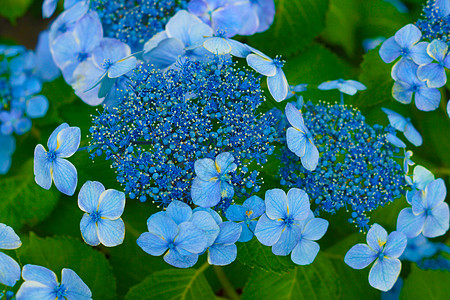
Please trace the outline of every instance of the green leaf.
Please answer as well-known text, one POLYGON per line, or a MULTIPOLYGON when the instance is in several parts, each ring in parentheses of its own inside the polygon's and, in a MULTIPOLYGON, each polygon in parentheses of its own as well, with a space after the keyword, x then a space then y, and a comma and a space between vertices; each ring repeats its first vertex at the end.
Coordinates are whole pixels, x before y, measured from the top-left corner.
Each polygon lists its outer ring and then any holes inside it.
POLYGON ((271 248, 263 245, 254 237, 251 241, 244 243, 238 243, 238 258, 240 262, 251 267, 257 267, 267 271, 269 271, 280 274, 292 271, 296 265, 291 261, 290 256, 277 256, 272 253, 271 248))
POLYGON ((450 272, 446 271, 433 270, 427 270, 427 271, 419 269, 417 266, 413 265, 409 276, 405 279, 401 294, 399 299, 431 299, 436 300, 443 299, 449 299, 448 291, 445 287, 450 285, 450 272))
POLYGON ((23 239, 23 246, 17 250, 21 264, 36 264, 50 269, 56 273, 59 279, 61 279, 61 270, 64 268, 69 268, 75 271, 88 286, 93 294, 93 299, 116 299, 116 281, 113 275, 111 267, 103 254, 80 241, 75 239, 63 237, 41 238, 30 232, 29 239, 23 239))
POLYGON ((209 265, 206 264, 198 269, 174 269, 159 271, 152 274, 139 284, 131 288, 125 299, 130 300, 159 299, 157 300, 169 299, 173 300, 178 299, 213 299, 216 297, 203 274, 204 269, 209 265))
POLYGON ((0 180, 0 190, 2 193, 2 198, 0 202, 0 221, 18 230, 26 224, 29 226, 33 226, 46 218, 57 204, 60 194, 54 187, 48 191, 37 185, 34 180, 33 169, 33 160, 28 160, 14 176, 4 177, 0 180))
POLYGON ((15 22, 15 19, 24 15, 28 9, 31 4, 34 0, 2 0, 0 7, 0 15, 5 17, 9 19, 11 22, 15 22))
POLYGON ((275 0, 276 14, 274 22, 268 31, 253 36, 249 38, 249 44, 254 47, 272 56, 280 54, 287 56, 297 53, 311 43, 316 36, 318 36, 325 26, 325 18, 328 7, 328 0, 275 0))
POLYGON ((286 274, 280 275, 260 270, 254 270, 243 292, 242 296, 242 300, 251 299, 338 299, 340 295, 340 280, 330 260, 319 253, 315 260, 312 264, 305 266, 298 266, 290 272, 286 274))

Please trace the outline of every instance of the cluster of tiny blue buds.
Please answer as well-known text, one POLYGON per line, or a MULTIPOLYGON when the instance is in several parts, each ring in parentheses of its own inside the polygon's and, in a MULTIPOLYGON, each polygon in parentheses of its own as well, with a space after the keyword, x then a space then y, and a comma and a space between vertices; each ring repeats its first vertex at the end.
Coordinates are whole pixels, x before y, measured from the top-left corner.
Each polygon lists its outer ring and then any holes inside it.
POLYGON ((125 0, 116 0, 112 1, 106 0, 92 0, 89 6, 97 12, 102 22, 104 33, 106 37, 116 38, 128 44, 134 49, 141 49, 143 44, 158 32, 163 31, 166 24, 170 18, 179 10, 187 8, 187 1, 183 0, 137 0, 133 1, 125 0))
POLYGON ((426 4, 424 5, 422 14, 420 19, 416 22, 416 26, 422 31, 423 37, 431 41, 435 39, 438 39, 450 45, 450 14, 442 17, 442 13, 437 5, 435 0, 428 0, 426 4))
MULTIPOLYGON (((124 92, 124 97, 116 107, 106 109, 93 118, 93 125, 90 130, 92 137, 90 144, 91 157, 103 155, 112 162, 112 167, 116 169, 117 178, 130 198, 138 198, 141 202, 149 199, 164 206, 169 205, 173 199, 191 203, 190 192, 192 181, 195 176, 194 167, 195 161, 204 157, 213 159, 221 152, 231 152, 238 166, 237 170, 229 173, 237 197, 248 197, 259 190, 262 183, 257 169, 267 162, 267 156, 273 153, 275 147, 271 144, 276 135, 275 128, 276 118, 269 113, 264 115, 254 113, 265 99, 260 88, 260 77, 252 71, 237 68, 230 60, 223 60, 218 57, 211 62, 205 63, 187 60, 177 63, 176 68, 163 72, 157 71, 147 65, 140 65, 130 78, 129 86, 124 92)), ((225 210, 233 200, 224 198, 216 208, 225 210)))
POLYGON ((280 172, 281 184, 291 188, 295 187, 305 190, 316 205, 315 213, 317 216, 321 210, 333 214, 343 207, 348 211, 352 211, 349 222, 354 224, 362 231, 367 230, 369 220, 367 213, 387 204, 402 195, 406 186, 404 175, 401 165, 394 158, 394 153, 399 152, 399 148, 392 145, 386 140, 386 134, 396 132, 391 126, 384 128, 379 125, 370 126, 365 123, 365 119, 358 110, 346 105, 332 104, 321 102, 316 105, 309 102, 304 106, 303 113, 305 124, 310 131, 321 155, 316 169, 311 172, 305 169, 300 162, 299 158, 286 147, 282 148, 280 157, 281 163, 280 172))

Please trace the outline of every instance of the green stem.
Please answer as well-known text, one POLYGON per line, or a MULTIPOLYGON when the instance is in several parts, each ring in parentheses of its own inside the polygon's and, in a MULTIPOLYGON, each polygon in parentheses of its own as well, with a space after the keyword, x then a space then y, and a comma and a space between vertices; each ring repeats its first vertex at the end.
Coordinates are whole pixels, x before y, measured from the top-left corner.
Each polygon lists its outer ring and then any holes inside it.
POLYGON ((239 296, 227 277, 225 273, 221 267, 217 266, 213 266, 214 271, 225 292, 229 298, 229 299, 234 300, 240 300, 240 296, 239 296))

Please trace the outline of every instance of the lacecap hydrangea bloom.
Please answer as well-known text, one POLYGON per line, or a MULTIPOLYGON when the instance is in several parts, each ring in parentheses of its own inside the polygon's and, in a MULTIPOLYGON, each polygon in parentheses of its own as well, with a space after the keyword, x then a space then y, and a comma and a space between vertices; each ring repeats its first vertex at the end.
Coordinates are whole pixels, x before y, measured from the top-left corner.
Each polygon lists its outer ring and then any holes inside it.
MULTIPOLYGON (((11 287, 15 285, 16 281, 20 279, 21 270, 19 264, 13 259, 4 253, 0 252, 0 283, 7 286, 11 287)), ((15 249, 19 248, 22 244, 20 239, 17 235, 12 228, 4 224, 0 223, 0 249, 8 250, 15 249)))
POLYGON ((302 109, 302 117, 304 121, 304 126, 309 130, 311 137, 320 154, 316 168, 312 170, 307 169, 300 161, 298 156, 290 150, 289 145, 281 149, 280 183, 285 186, 302 188, 314 201, 315 207, 314 211, 316 215, 323 211, 333 214, 342 208, 352 212, 349 222, 353 223, 362 230, 368 229, 368 220, 367 213, 391 202, 402 196, 406 187, 402 165, 398 163, 395 156, 401 150, 389 142, 387 136, 396 130, 390 126, 384 128, 379 125, 370 126, 365 123, 365 119, 358 110, 349 106, 320 102, 315 105, 309 101, 302 109))
POLYGON ((424 38, 425 38, 431 41, 437 39, 442 41, 450 45, 450 4, 448 0, 427 0, 426 4, 424 5, 423 10, 421 17, 416 23, 417 27, 422 31, 424 38))
POLYGON ((244 201, 243 205, 238 205, 234 204, 229 207, 226 212, 226 218, 231 221, 236 222, 241 225, 242 229, 238 242, 245 242, 249 241, 253 238, 255 229, 257 223, 256 219, 260 217, 265 211, 265 202, 259 196, 253 196, 244 201))

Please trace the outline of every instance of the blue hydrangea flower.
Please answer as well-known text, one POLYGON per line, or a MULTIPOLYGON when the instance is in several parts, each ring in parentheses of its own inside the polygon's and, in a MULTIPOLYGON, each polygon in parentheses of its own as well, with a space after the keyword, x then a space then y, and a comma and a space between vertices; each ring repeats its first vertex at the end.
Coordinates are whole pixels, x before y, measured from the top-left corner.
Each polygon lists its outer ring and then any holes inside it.
POLYGON ((73 270, 66 268, 62 268, 62 273, 61 282, 58 282, 56 274, 52 271, 44 267, 35 265, 27 264, 22 268, 22 277, 24 281, 20 287, 16 295, 16 300, 43 299, 49 300, 66 299, 91 300, 92 294, 89 288, 73 270))
POLYGON ((15 138, 11 135, 6 135, 0 134, 0 174, 5 174, 9 171, 11 164, 12 158, 12 154, 14 153, 16 146, 15 138))
POLYGON ((50 26, 49 37, 50 47, 56 38, 65 33, 72 31, 76 24, 78 20, 88 12, 89 8, 89 1, 81 1, 73 5, 71 8, 70 8, 61 13, 50 26))
POLYGON ((0 133, 4 135, 9 135, 13 133, 13 132, 19 135, 21 135, 29 131, 32 125, 30 119, 24 116, 22 110, 13 108, 9 111, 0 111, 0 133))
POLYGON ((418 262, 424 258, 431 257, 439 251, 437 244, 431 242, 421 234, 416 237, 408 239, 406 248, 400 259, 409 261, 414 262, 418 262))
POLYGON ((418 67, 413 61, 406 61, 402 64, 402 68, 398 68, 397 77, 398 81, 395 81, 392 94, 394 98, 401 103, 406 104, 411 103, 413 95, 415 100, 416 107, 420 110, 425 111, 431 111, 436 109, 439 105, 441 97, 440 91, 437 89, 428 87, 426 83, 417 78, 417 73, 418 67))
POLYGON ((125 193, 112 189, 105 190, 104 186, 100 182, 94 181, 87 181, 82 187, 78 195, 78 205, 85 213, 80 223, 80 228, 84 242, 92 246, 96 246, 102 244, 108 247, 113 247, 122 244, 125 236, 125 226, 123 220, 119 217, 122 215, 125 205, 125 193))
POLYGON ((428 183, 424 191, 415 193, 412 199, 412 207, 403 209, 398 215, 397 224, 397 230, 401 231, 409 238, 415 237, 421 233, 426 237, 436 237, 445 234, 449 228, 449 208, 448 204, 444 202, 446 195, 446 191, 445 182, 440 178, 428 183))
POLYGON ((227 38, 223 32, 220 31, 212 36, 207 38, 202 44, 205 49, 214 54, 219 55, 223 55, 230 54, 237 57, 243 58, 250 54, 252 51, 250 47, 244 44, 229 38, 227 38))
POLYGON ((306 126, 303 119, 302 114, 295 106, 290 103, 289 102, 286 106, 285 112, 287 119, 292 127, 289 127, 286 132, 286 142, 289 149, 294 153, 301 158, 302 165, 309 171, 314 171, 316 168, 319 161, 319 152, 313 141, 313 136, 306 126))
POLYGON ((228 173, 236 170, 237 166, 234 162, 234 158, 232 154, 228 152, 224 152, 216 156, 215 161, 209 158, 205 158, 197 160, 194 165, 196 176, 193 181, 191 191, 191 195, 193 203, 202 207, 211 207, 217 205, 222 198, 232 198, 234 194, 234 188, 230 181, 231 179, 228 173))
POLYGON ((309 197, 304 191, 297 188, 293 188, 288 191, 287 195, 282 189, 272 189, 267 191, 265 195, 265 201, 266 209, 265 214, 261 216, 257 223, 255 230, 255 234, 257 238, 263 245, 272 246, 272 252, 276 255, 287 256, 295 247, 302 236, 303 227, 301 222, 308 218, 310 211, 309 197))
POLYGON ((445 42, 438 40, 433 40, 427 47, 427 54, 437 62, 422 65, 418 67, 417 74, 418 78, 423 81, 426 81, 428 87, 433 88, 439 88, 445 85, 447 81, 446 73, 445 72, 445 68, 450 69, 450 54, 448 51, 449 47, 445 42))
POLYGON ((81 137, 81 130, 77 127, 70 127, 67 123, 63 123, 54 130, 47 141, 48 151, 40 144, 35 147, 34 156, 34 173, 36 183, 45 189, 50 189, 53 180, 58 190, 65 194, 70 196, 74 194, 77 184, 77 173, 76 169, 72 163, 65 159, 72 156, 77 150, 79 146, 81 137))
POLYGON ((368 87, 359 82, 354 80, 349 80, 339 79, 337 80, 329 81, 321 83, 318 87, 318 89, 323 90, 328 90, 337 89, 342 93, 348 94, 349 95, 353 95, 357 93, 357 91, 364 90, 368 87))
POLYGON ((427 0, 426 4, 423 7, 423 11, 421 15, 421 19, 416 22, 417 27, 422 31, 423 37, 431 41, 435 39, 438 39, 450 45, 450 5, 448 0, 427 0))
POLYGON ((308 265, 312 263, 317 255, 320 249, 319 245, 316 241, 323 237, 326 232, 328 228, 328 221, 324 219, 320 218, 314 218, 312 211, 310 211, 308 217, 304 220, 300 222, 302 229, 300 235, 299 241, 292 251, 291 258, 293 262, 299 265, 308 265))
POLYGON ((212 245, 208 247, 208 254, 207 259, 209 264, 213 265, 217 265, 221 266, 230 264, 236 259, 237 255, 237 248, 235 244, 238 240, 241 234, 242 228, 239 224, 229 221, 224 222, 223 223, 221 219, 218 224, 220 231, 217 237, 212 245))
MULTIPOLYGON (((20 274, 21 272, 19 264, 13 259, 4 253, 0 252, 0 284, 13 287, 15 285, 16 281, 20 279, 20 274)), ((15 249, 19 248, 22 244, 18 236, 11 227, 4 224, 0 223, 0 249, 7 249, 5 250, 15 249)))
POLYGON ((405 135, 406 139, 416 146, 421 146, 423 141, 421 135, 416 129, 411 122, 410 118, 406 118, 399 114, 391 110, 386 108, 382 108, 383 112, 387 114, 391 127, 392 126, 397 130, 401 132, 405 135))
POLYGON ((367 235, 367 244, 358 244, 352 247, 346 254, 344 260, 346 264, 355 269, 361 269, 365 268, 373 262, 376 261, 371 268, 369 275, 369 284, 373 287, 382 291, 388 291, 393 287, 401 271, 401 261, 398 259, 405 249, 407 244, 407 238, 402 232, 394 231, 388 235, 385 229, 377 224, 373 224, 367 235))
POLYGON ((288 95, 289 85, 285 75, 282 69, 284 65, 285 61, 281 60, 281 57, 278 56, 274 59, 272 59, 266 55, 256 49, 252 49, 253 53, 248 55, 246 59, 249 66, 259 73, 267 77, 267 85, 270 92, 274 99, 278 102, 285 100, 288 95))
POLYGON ((408 203, 408 204, 412 204, 412 199, 416 192, 420 191, 424 191, 427 185, 431 182, 435 180, 435 178, 433 174, 427 169, 422 166, 418 165, 414 168, 412 179, 408 176, 406 178, 406 182, 410 185, 411 189, 410 191, 407 191, 406 195, 406 199, 408 203))
POLYGON ((241 234, 238 240, 240 242, 248 242, 253 238, 255 229, 257 222, 255 219, 259 218, 265 211, 265 205, 263 200, 257 196, 253 196, 244 201, 243 205, 232 205, 227 209, 226 214, 226 218, 231 221, 237 222, 241 225, 242 229, 241 234))

